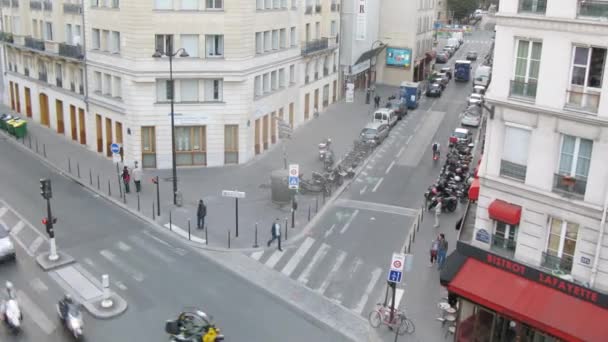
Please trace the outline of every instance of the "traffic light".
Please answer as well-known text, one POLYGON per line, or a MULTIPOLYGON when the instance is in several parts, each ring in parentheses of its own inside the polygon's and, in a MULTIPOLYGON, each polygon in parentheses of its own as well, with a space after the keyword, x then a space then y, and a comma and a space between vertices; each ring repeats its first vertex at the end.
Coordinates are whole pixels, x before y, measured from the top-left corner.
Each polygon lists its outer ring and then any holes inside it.
POLYGON ((47 233, 51 238, 54 237, 54 232, 53 225, 56 224, 57 220, 56 216, 51 219, 53 220, 50 220, 46 217, 42 219, 42 224, 45 226, 47 233))
POLYGON ((40 185, 41 193, 42 197, 47 200, 53 197, 52 196, 51 181, 48 179, 41 179, 40 181, 40 185))

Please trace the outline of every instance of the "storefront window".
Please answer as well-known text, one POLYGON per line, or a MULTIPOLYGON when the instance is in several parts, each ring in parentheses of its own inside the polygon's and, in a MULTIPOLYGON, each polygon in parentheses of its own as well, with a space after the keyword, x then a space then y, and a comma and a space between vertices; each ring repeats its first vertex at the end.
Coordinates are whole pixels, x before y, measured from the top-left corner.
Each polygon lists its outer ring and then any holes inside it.
POLYGON ((179 127, 175 127, 176 161, 176 165, 206 165, 206 126, 183 126, 179 127))

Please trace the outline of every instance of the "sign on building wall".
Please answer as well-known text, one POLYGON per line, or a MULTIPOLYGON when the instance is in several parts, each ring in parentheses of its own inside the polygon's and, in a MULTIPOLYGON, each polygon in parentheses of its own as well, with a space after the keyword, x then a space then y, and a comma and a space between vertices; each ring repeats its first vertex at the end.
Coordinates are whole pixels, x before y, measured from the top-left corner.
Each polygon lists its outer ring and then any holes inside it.
POLYGON ((357 0, 358 6, 357 5, 356 27, 356 31, 355 40, 366 40, 366 20, 367 4, 367 0, 357 0))
POLYGON ((354 83, 347 83, 346 87, 345 102, 348 103, 353 103, 354 101, 354 83))
POLYGON ((388 47, 386 51, 386 66, 394 66, 408 68, 411 66, 411 57, 412 53, 411 49, 406 48, 388 47))

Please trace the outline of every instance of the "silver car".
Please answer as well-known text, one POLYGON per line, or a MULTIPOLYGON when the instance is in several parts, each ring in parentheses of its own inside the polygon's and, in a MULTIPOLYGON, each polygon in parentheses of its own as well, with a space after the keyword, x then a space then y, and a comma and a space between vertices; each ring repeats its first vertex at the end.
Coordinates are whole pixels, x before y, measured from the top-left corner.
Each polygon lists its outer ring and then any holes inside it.
POLYGON ((385 140, 389 133, 389 126, 382 123, 375 122, 365 125, 367 126, 361 130, 360 137, 361 141, 368 143, 371 143, 377 145, 381 143, 381 142, 385 140))
POLYGON ((462 115, 461 124, 462 126, 479 127, 481 119, 481 115, 471 112, 465 112, 463 116, 462 115))
POLYGON ((14 259, 16 255, 14 246, 8 231, 4 225, 0 224, 0 260, 14 259))

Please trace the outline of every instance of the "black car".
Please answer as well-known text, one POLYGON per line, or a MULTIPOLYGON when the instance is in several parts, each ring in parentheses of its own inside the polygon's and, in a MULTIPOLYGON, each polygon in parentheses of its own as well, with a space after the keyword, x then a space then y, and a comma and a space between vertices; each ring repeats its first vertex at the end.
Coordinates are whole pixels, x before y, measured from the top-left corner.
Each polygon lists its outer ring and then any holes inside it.
POLYGON ((426 92, 426 96, 429 97, 440 97, 442 93, 442 89, 441 85, 437 83, 432 83, 428 88, 426 92))
POLYGON ((468 51, 466 55, 466 60, 475 61, 477 60, 478 54, 477 52, 473 51, 468 51))
POLYGON ((390 96, 388 99, 385 107, 391 109, 393 109, 398 116, 399 119, 402 119, 408 112, 407 103, 406 105, 405 99, 400 99, 395 96, 390 96))
POLYGON ((449 58, 449 54, 446 52, 438 52, 436 56, 436 61, 434 61, 438 64, 443 64, 448 62, 449 58))

